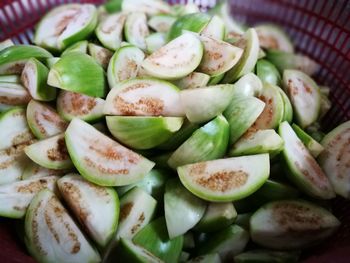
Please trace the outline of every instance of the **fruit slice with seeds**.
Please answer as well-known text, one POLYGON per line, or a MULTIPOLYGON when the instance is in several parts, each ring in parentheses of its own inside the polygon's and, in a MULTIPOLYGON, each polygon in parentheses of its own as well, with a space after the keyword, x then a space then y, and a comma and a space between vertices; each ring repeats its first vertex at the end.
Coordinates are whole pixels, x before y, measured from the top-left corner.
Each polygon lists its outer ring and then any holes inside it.
POLYGON ((307 133, 303 130, 297 125, 296 124, 292 124, 292 127, 295 132, 299 138, 307 148, 310 152, 314 158, 316 158, 323 152, 324 148, 323 146, 314 139, 307 133))
POLYGON ((214 15, 204 29, 202 30, 201 35, 219 40, 223 40, 225 37, 226 31, 226 27, 224 22, 223 19, 216 15, 214 15))
POLYGON ((153 29, 154 31, 162 33, 167 33, 170 29, 172 25, 176 20, 176 17, 166 14, 158 14, 160 15, 155 15, 151 17, 148 21, 148 23, 149 27, 153 29))
POLYGON ((87 54, 88 42, 87 40, 85 40, 77 42, 72 45, 68 47, 62 52, 61 56, 63 56, 71 52, 80 52, 86 54, 87 54))
POLYGON ((287 34, 283 31, 283 29, 275 25, 269 24, 262 24, 255 27, 255 28, 257 32, 259 39, 260 46, 265 49, 273 49, 288 52, 294 52, 294 48, 291 40, 287 34))
POLYGON ((124 27, 124 32, 126 40, 126 41, 135 46, 143 50, 146 50, 146 45, 145 38, 149 35, 149 31, 147 23, 147 18, 145 13, 139 12, 133 12, 128 14, 124 27))
POLYGON ((266 82, 271 84, 272 85, 280 85, 281 81, 281 75, 278 70, 272 63, 267 60, 263 59, 259 59, 256 65, 256 72, 257 76, 261 79, 262 82, 266 82))
POLYGON ((2 112, 8 110, 17 106, 25 106, 31 99, 31 97, 29 93, 21 84, 5 82, 1 82, 0 85, 0 112, 2 112))
POLYGON ((88 46, 88 52, 90 55, 98 64, 102 66, 102 68, 106 70, 108 66, 110 60, 113 55, 113 51, 112 53, 110 50, 103 47, 95 44, 93 43, 89 43, 88 46))
POLYGON ((50 176, 62 176, 65 174, 69 173, 69 170, 58 170, 50 169, 43 167, 39 165, 34 162, 30 162, 30 163, 26 165, 21 177, 23 181, 24 180, 38 178, 50 176))
POLYGON ((185 77, 177 81, 175 81, 176 86, 183 90, 184 89, 192 89, 201 88, 207 86, 208 83, 210 79, 210 76, 206 74, 198 72, 193 72, 191 73, 185 77))

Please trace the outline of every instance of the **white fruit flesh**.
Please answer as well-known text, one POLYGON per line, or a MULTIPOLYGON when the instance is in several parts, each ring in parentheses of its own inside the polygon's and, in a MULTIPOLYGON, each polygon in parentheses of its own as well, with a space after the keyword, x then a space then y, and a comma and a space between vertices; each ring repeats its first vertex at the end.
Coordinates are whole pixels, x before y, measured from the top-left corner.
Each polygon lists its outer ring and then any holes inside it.
POLYGON ((263 90, 263 85, 260 79, 253 73, 248 73, 243 76, 236 82, 234 84, 234 94, 245 96, 249 96, 251 97, 260 95, 262 90, 263 90))
POLYGON ((181 89, 192 89, 201 88, 207 86, 208 83, 210 79, 210 76, 206 74, 198 72, 192 72, 192 73, 182 79, 179 80, 175 82, 176 86, 177 86, 181 89))
POLYGON ((67 170, 59 170, 49 169, 41 166, 33 162, 29 162, 31 163, 27 164, 22 174, 22 180, 24 180, 38 178, 49 176, 61 176, 67 173, 67 170))
POLYGON ((22 85, 13 83, 3 82, 1 83, 0 84, 0 112, 2 107, 4 108, 7 106, 9 107, 14 106, 18 106, 25 105, 30 101, 31 97, 29 93, 22 85))
POLYGON ((204 36, 220 40, 223 40, 225 37, 226 30, 224 21, 218 16, 214 15, 206 27, 202 30, 201 35, 204 36))
POLYGON ((276 26, 272 25, 259 25, 255 28, 259 38, 260 45, 262 48, 269 49, 275 49, 287 52, 294 52, 294 48, 291 42, 286 34, 281 29, 276 26))
POLYGON ((125 1, 122 1, 122 10, 126 12, 133 12, 138 11, 146 13, 148 15, 163 14, 167 14, 171 12, 170 7, 166 2, 158 0, 129 0, 125 1))
POLYGON ((139 12, 128 13, 128 15, 125 23, 124 30, 127 42, 143 50, 147 49, 146 48, 146 44, 145 39, 149 34, 149 31, 147 23, 147 18, 145 13, 139 12))

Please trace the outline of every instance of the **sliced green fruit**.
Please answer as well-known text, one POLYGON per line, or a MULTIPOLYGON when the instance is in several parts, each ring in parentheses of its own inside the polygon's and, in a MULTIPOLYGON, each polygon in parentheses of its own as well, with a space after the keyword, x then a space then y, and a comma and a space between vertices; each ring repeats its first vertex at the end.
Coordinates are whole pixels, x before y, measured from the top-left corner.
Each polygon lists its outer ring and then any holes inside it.
POLYGON ((0 150, 2 150, 14 146, 22 144, 34 139, 34 137, 30 131, 27 123, 26 116, 26 112, 24 108, 20 107, 16 107, 6 111, 0 114, 0 150))
POLYGON ((336 193, 346 198, 350 198, 350 183, 349 185, 350 177, 350 169, 349 164, 350 154, 350 147, 349 143, 350 133, 350 121, 347 121, 334 129, 325 136, 321 142, 325 150, 320 156, 319 159, 321 166, 325 172, 331 182, 336 193))
POLYGON ((303 128, 307 127, 313 123, 318 119, 320 111, 321 95, 318 87, 314 80, 301 71, 295 70, 285 70, 283 74, 283 85, 292 103, 295 114, 296 119, 299 125, 303 128))
POLYGON ((240 77, 252 71, 254 71, 253 70, 258 59, 259 49, 259 41, 258 36, 255 30, 256 29, 251 28, 246 31, 246 32, 244 36, 246 43, 243 54, 241 58, 237 64, 230 70, 227 72, 222 82, 225 83, 231 83, 238 79, 240 77))
POLYGON ((264 102, 254 97, 236 96, 232 99, 230 104, 225 111, 224 115, 227 119, 230 125, 230 144, 234 143, 251 127, 259 116, 263 111, 265 106, 264 102))
POLYGON ((197 231, 206 233, 209 232, 214 232, 222 229, 227 227, 233 223, 237 217, 237 213, 232 203, 231 202, 223 203, 213 203, 213 202, 208 204, 207 208, 203 216, 194 229, 197 231))
POLYGON ((159 49, 166 44, 166 34, 157 32, 158 33, 152 33, 145 38, 145 39, 147 50, 148 53, 152 53, 159 49))
POLYGON ((135 12, 129 13, 125 22, 124 28, 124 32, 126 40, 126 41, 135 46, 143 50, 146 50, 146 45, 145 38, 149 35, 149 31, 147 23, 147 19, 146 14, 142 12, 137 11, 135 12))
POLYGON ((280 136, 272 129, 268 129, 264 130, 248 130, 231 148, 229 152, 229 156, 236 156, 256 154, 264 153, 268 153, 272 156, 274 156, 280 152, 283 148, 284 143, 280 136))
POLYGON ((211 254, 208 254, 196 257, 191 259, 191 260, 185 262, 190 263, 221 263, 221 260, 219 254, 215 253, 211 254))
POLYGON ((35 195, 43 189, 47 188, 53 191, 55 190, 58 177, 54 176, 46 176, 48 177, 37 178, 20 181, 7 184, 0 186, 0 214, 2 217, 17 218, 22 218, 25 216, 27 208, 35 195))
POLYGON ((50 176, 62 176, 67 173, 68 173, 69 170, 59 170, 49 169, 41 166, 33 162, 30 162, 30 163, 26 165, 21 177, 23 181, 24 180, 38 178, 50 176))
POLYGON ((61 90, 57 98, 57 110, 60 115, 64 120, 69 121, 73 120, 74 118, 78 118, 89 122, 96 121, 104 116, 103 109, 106 101, 100 98, 93 97, 78 93, 69 91, 61 90))
POLYGON ((50 50, 62 50, 76 42, 83 40, 90 36, 97 24, 97 14, 96 7, 91 4, 66 4, 55 8, 50 11, 42 18, 37 27, 34 39, 35 44, 50 50))
POLYGON ((165 262, 174 263, 179 262, 179 259, 183 245, 183 236, 179 236, 174 238, 169 238, 168 236, 165 219, 162 217, 153 221, 137 233, 133 240, 137 244, 143 247, 161 259, 165 262))
POLYGON ((238 157, 235 157, 191 164, 179 167, 177 171, 181 181, 186 188, 195 195, 205 200, 216 202, 227 202, 241 199, 253 193, 263 185, 269 176, 269 154, 261 154, 259 155, 254 155, 238 157))
POLYGON ((77 218, 92 239, 101 247, 105 247, 108 243, 117 229, 119 214, 119 199, 116 191, 112 188, 103 187, 92 184, 85 180, 78 174, 68 174, 57 181, 57 185, 63 198, 73 213, 77 218))
POLYGON ((213 76, 211 77, 208 83, 208 85, 215 85, 221 82, 221 81, 224 77, 225 74, 219 74, 221 75, 213 76))
POLYGON ((2 75, 4 76, 0 76, 0 82, 1 84, 6 83, 10 83, 19 84, 20 82, 20 77, 17 75, 2 75))
POLYGON ((28 125, 35 136, 39 139, 44 139, 61 133, 65 131, 65 130, 68 125, 68 123, 63 120, 58 114, 55 109, 48 105, 31 99, 27 107, 26 114, 28 125))
POLYGON ((17 106, 25 106, 31 99, 31 97, 27 89, 26 89, 20 84, 5 82, 0 82, 0 112, 2 112, 8 110, 17 106))
POLYGON ((233 85, 227 84, 211 86, 203 88, 181 90, 180 95, 180 99, 188 120, 195 123, 202 123, 211 119, 221 114, 227 107, 232 100, 234 93, 234 89, 233 85))
POLYGON ((25 219, 25 243, 30 254, 39 262, 100 262, 101 259, 98 253, 87 240, 84 235, 55 195, 49 189, 44 189, 35 196, 29 206, 25 219))
POLYGON ((80 52, 86 54, 87 54, 88 42, 87 40, 81 40, 83 41, 79 41, 68 47, 62 52, 61 56, 63 56, 71 52, 80 52))
POLYGON ((340 224, 339 220, 330 213, 330 212, 323 208, 302 200, 285 200, 283 201, 277 201, 266 204, 254 213, 250 221, 250 231, 253 241, 265 247, 287 250, 304 248, 315 244, 323 240, 333 234, 340 224))
POLYGON ((193 72, 191 73, 185 77, 175 82, 176 86, 180 88, 181 89, 192 89, 201 88, 207 86, 208 83, 210 79, 210 76, 206 74, 198 72, 193 72))
POLYGON ((299 254, 298 252, 294 252, 276 251, 270 250, 257 249, 253 250, 249 250, 238 255, 234 257, 234 262, 239 263, 265 263, 263 262, 270 263, 295 263, 299 262, 299 254))
POLYGON ((234 85, 234 94, 236 95, 254 97, 252 96, 256 96, 256 97, 260 95, 263 89, 263 85, 261 80, 253 73, 248 73, 243 76, 236 82, 232 85, 234 85))
POLYGON ((223 19, 216 15, 214 15, 211 19, 210 21, 205 28, 201 31, 201 35, 204 36, 215 39, 220 40, 224 40, 226 32, 226 28, 223 19))
POLYGON ((289 173, 288 174, 291 180, 302 190, 307 194, 320 199, 330 199, 336 197, 329 180, 308 150, 297 136, 290 125, 286 122, 282 122, 279 128, 279 134, 284 141, 283 157, 284 157, 289 173))
POLYGON ((232 260, 232 257, 242 252, 247 244, 249 240, 249 233, 245 230, 237 225, 232 225, 214 234, 199 247, 198 252, 199 255, 204 255, 212 253, 218 253, 222 261, 225 262, 232 260))
POLYGON ((88 46, 88 52, 93 59, 100 65, 102 66, 102 68, 106 70, 108 66, 110 60, 113 55, 113 51, 112 53, 110 50, 98 45, 91 43, 89 43, 88 46))
POLYGON ((183 165, 196 162, 210 160, 222 157, 225 154, 228 143, 229 137, 229 125, 225 118, 221 114, 219 116, 195 131, 171 156, 168 161, 169 166, 175 169, 180 166, 183 165))
POLYGON ((46 66, 50 69, 54 66, 53 65, 59 61, 60 57, 52 57, 45 59, 45 61, 44 61, 46 66))
POLYGON ((332 104, 330 100, 327 95, 324 95, 321 91, 321 97, 320 110, 319 119, 322 119, 327 113, 331 108, 332 106, 332 104))
POLYGON ((0 43, 0 51, 8 47, 13 46, 14 46, 14 44, 12 40, 11 39, 7 39, 1 42, 0 43))
POLYGON ((149 27, 153 29, 154 31, 162 33, 167 33, 170 29, 172 25, 176 20, 176 17, 166 14, 159 14, 151 17, 148 21, 148 23, 149 27))
POLYGON ((197 68, 201 61, 203 54, 203 47, 201 42, 198 37, 194 33, 186 32, 170 42, 153 53, 144 60, 142 64, 143 69, 151 76, 157 77, 163 79, 178 79, 184 77, 192 72, 197 68))
POLYGON ((263 82, 269 83, 273 85, 280 85, 281 81, 281 75, 276 67, 272 63, 265 59, 260 59, 257 61, 256 68, 256 73, 257 75, 261 80, 263 82))
POLYGON ((290 123, 293 121, 293 110, 292 105, 290 101, 290 100, 287 95, 283 90, 279 88, 280 89, 278 89, 282 97, 284 104, 284 108, 282 121, 286 121, 290 123))
POLYGON ((129 45, 120 48, 116 51, 109 62, 108 67, 107 73, 109 86, 112 90, 120 82, 131 79, 135 78, 137 75, 141 64, 145 57, 144 53, 136 46, 129 45))
POLYGON ((182 235, 195 226, 201 219, 205 212, 206 208, 206 203, 194 195, 185 188, 184 188, 179 180, 174 178, 167 182, 164 197, 164 207, 167 230, 170 238, 171 239, 182 235))
POLYGON ((237 64, 241 57, 243 53, 243 49, 234 46, 226 42, 216 39, 208 37, 201 35, 200 39, 204 47, 204 52, 202 60, 198 68, 198 70, 202 72, 211 76, 214 76, 222 74, 228 71, 237 64))
POLYGON ((106 99, 106 103, 104 109, 104 113, 111 115, 142 116, 159 116, 180 117, 185 116, 180 101, 179 91, 177 87, 168 82, 151 78, 138 78, 125 81, 119 84, 110 91, 106 99))
POLYGON ((40 165, 46 168, 60 170, 65 169, 69 169, 74 167, 72 162, 68 154, 64 137, 64 134, 62 133, 49 138, 47 138, 27 146, 24 150, 26 154, 31 160, 40 165))
POLYGON ((99 185, 106 186, 117 186, 130 184, 142 180, 145 176, 153 167, 154 163, 134 152, 116 142, 94 128, 94 127, 83 121, 78 119, 73 119, 67 129, 65 135, 66 142, 68 151, 76 168, 85 179, 99 185))
POLYGON ((118 116, 107 116, 106 119, 107 125, 109 130, 114 137, 123 144, 135 149, 149 149, 157 146, 162 143, 166 141, 177 131, 181 128, 183 121, 183 117, 160 117, 118 116))
POLYGON ((122 0, 122 11, 129 12, 135 12, 137 11, 146 13, 148 15, 162 14, 166 14, 170 13, 170 7, 168 3, 160 0, 122 0))
POLYGON ((302 142, 310 152, 314 158, 317 158, 319 154, 323 153, 324 147, 314 139, 297 125, 296 124, 292 124, 292 127, 294 131, 302 142))
POLYGON ((262 24, 255 27, 257 34, 258 34, 260 46, 265 49, 274 49, 282 51, 294 53, 294 48, 291 40, 287 34, 283 31, 283 29, 275 25, 269 24, 262 24))
POLYGON ((171 9, 171 13, 176 16, 178 17, 181 16, 188 14, 199 13, 200 11, 199 7, 196 4, 188 2, 189 3, 183 4, 174 4, 170 7, 171 9))
POLYGON ((118 13, 116 14, 109 15, 102 21, 101 21, 95 31, 96 36, 103 45, 105 47, 112 50, 117 50, 120 46, 123 39, 123 30, 124 26, 127 16, 127 14, 123 13, 118 13))

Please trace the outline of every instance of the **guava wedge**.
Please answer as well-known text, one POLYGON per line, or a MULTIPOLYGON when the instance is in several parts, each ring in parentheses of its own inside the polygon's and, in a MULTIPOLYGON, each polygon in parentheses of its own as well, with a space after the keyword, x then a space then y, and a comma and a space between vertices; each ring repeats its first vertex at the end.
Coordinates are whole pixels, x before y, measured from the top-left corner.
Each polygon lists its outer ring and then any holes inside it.
POLYGON ((101 65, 104 70, 106 70, 108 66, 110 60, 113 55, 113 52, 108 49, 96 44, 92 43, 88 43, 88 52, 91 57, 100 65, 101 65))
POLYGON ((193 72, 191 73, 185 77, 179 80, 175 81, 176 86, 183 90, 184 89, 194 89, 199 88, 206 87, 210 79, 210 76, 206 74, 198 72, 193 72))
POLYGON ((281 89, 278 89, 282 97, 284 104, 284 108, 282 121, 286 121, 290 123, 292 123, 294 114, 293 112, 293 108, 290 100, 286 93, 281 89))
POLYGON ((31 162, 27 164, 24 169, 21 177, 23 181, 24 180, 38 178, 50 176, 62 176, 70 172, 70 170, 58 170, 50 169, 43 167, 39 165, 34 162, 31 162))
POLYGON ((124 34, 127 42, 143 50, 146 50, 146 45, 145 38, 149 35, 149 31, 147 23, 147 18, 145 13, 141 12, 131 12, 133 13, 129 13, 125 22, 124 29, 124 34))
POLYGON ((157 50, 159 49, 166 44, 166 35, 165 33, 155 32, 157 33, 152 33, 148 36, 145 39, 147 50, 147 51, 149 54, 153 53, 157 50))
POLYGON ((7 39, 1 42, 0 43, 0 51, 8 47, 13 46, 15 45, 13 41, 11 39, 7 39))
POLYGON ((17 106, 25 106, 31 99, 31 97, 28 91, 21 84, 5 82, 0 82, 0 112, 3 112, 16 107, 17 106))
POLYGON ((211 38, 213 38, 219 40, 224 40, 226 33, 226 27, 224 22, 223 19, 216 15, 214 15, 204 29, 201 31, 201 35, 204 36, 211 38))
POLYGON ((291 40, 287 34, 283 31, 283 29, 275 25, 269 24, 260 24, 255 27, 255 29, 258 35, 259 39, 260 46, 265 49, 273 49, 288 52, 294 52, 294 49, 293 44, 291 40))
POLYGON ((148 15, 162 14, 166 14, 170 13, 171 9, 170 5, 166 2, 159 0, 122 0, 122 4, 121 7, 122 11, 129 12, 137 12, 137 11, 146 13, 148 15))
POLYGON ((248 73, 244 75, 232 85, 234 85, 234 94, 239 96, 258 97, 261 93, 263 89, 263 85, 261 80, 258 77, 258 76, 253 73, 248 73))
POLYGON ((174 15, 164 14, 158 14, 160 15, 155 15, 151 17, 148 21, 148 26, 152 29, 157 32, 163 33, 167 33, 170 29, 172 25, 176 20, 176 17, 172 16, 174 15))
POLYGON ((63 56, 71 52, 80 52, 84 54, 87 54, 88 48, 88 41, 86 40, 81 40, 83 41, 79 41, 68 47, 62 52, 61 56, 63 56))
POLYGON ((314 158, 316 158, 324 151, 324 147, 314 139, 307 133, 297 125, 296 124, 292 124, 292 127, 295 132, 299 138, 310 152, 314 158))
POLYGON ((257 76, 261 79, 262 82, 266 82, 271 84, 272 85, 280 85, 281 81, 281 75, 278 70, 272 63, 265 59, 260 59, 257 61, 256 68, 256 72, 257 76))

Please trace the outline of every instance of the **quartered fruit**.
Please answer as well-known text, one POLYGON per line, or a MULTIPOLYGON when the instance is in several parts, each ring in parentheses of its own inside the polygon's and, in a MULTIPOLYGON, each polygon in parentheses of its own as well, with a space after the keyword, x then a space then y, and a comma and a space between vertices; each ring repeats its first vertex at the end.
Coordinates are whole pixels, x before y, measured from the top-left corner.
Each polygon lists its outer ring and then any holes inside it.
POLYGON ((66 142, 68 151, 76 168, 85 179, 102 186, 119 186, 134 183, 142 179, 153 167, 154 163, 134 152, 116 142, 94 128, 94 127, 83 121, 78 119, 73 119, 67 129, 65 135, 66 142))
POLYGON ((184 114, 180 101, 179 91, 177 87, 168 82, 151 78, 139 78, 137 79, 128 80, 119 84, 110 91, 106 99, 106 103, 104 109, 104 114, 115 115, 138 116, 159 116, 180 117, 184 116, 184 114))
POLYGON ((147 50, 148 53, 152 53, 159 49, 166 44, 166 34, 157 32, 158 33, 152 33, 145 38, 145 39, 147 50))
POLYGON ((262 81, 253 73, 248 73, 243 76, 237 81, 233 84, 234 86, 234 94, 240 96, 247 96, 251 97, 256 96, 256 97, 260 95, 262 91, 263 87, 262 81))
POLYGON ((61 133, 65 131, 65 130, 68 125, 68 123, 63 120, 58 114, 55 109, 48 105, 31 99, 27 107, 26 114, 28 125, 35 136, 39 139, 44 139, 61 133))
POLYGON ((11 74, 21 74, 26 62, 31 58, 35 58, 39 60, 47 59, 53 57, 50 53, 43 48, 31 45, 15 45, 4 49, 0 51, 0 75, 11 74))
POLYGON ((158 14, 160 15, 155 15, 151 17, 148 21, 148 26, 154 30, 154 31, 162 33, 167 33, 170 29, 172 25, 176 20, 176 17, 166 14, 158 14))
POLYGON ((178 17, 181 16, 188 14, 199 13, 200 11, 199 7, 196 4, 189 2, 185 4, 177 4, 171 5, 171 14, 172 14, 178 17))
POLYGON ((209 75, 214 76, 222 74, 228 71, 237 64, 241 57, 243 53, 243 49, 234 46, 226 42, 212 38, 201 35, 200 38, 204 48, 204 52, 202 60, 198 68, 199 71, 209 75))
POLYGON ((112 14, 107 16, 103 21, 101 21, 95 31, 95 33, 98 39, 102 44, 105 47, 112 50, 117 50, 120 46, 123 39, 123 30, 127 15, 128 14, 122 13, 115 13, 117 14, 112 14))
POLYGON ((93 97, 78 93, 69 91, 61 90, 57 98, 57 110, 60 115, 64 120, 69 121, 75 118, 78 118, 88 122, 92 121, 96 121, 104 116, 103 109, 106 101, 100 98, 93 97))
POLYGON ((263 24, 256 26, 255 29, 258 35, 259 39, 260 46, 265 49, 274 49, 287 52, 291 52, 291 54, 294 50, 294 48, 292 42, 288 35, 283 31, 283 29, 275 25, 269 24, 263 24))
POLYGON ((237 213, 232 203, 231 202, 223 203, 215 203, 213 202, 208 204, 207 208, 203 216, 194 229, 197 231, 206 233, 209 232, 214 232, 222 229, 227 227, 233 223, 237 217, 237 213))
POLYGON ((281 81, 281 75, 277 68, 272 63, 267 60, 263 59, 259 59, 257 62, 256 67, 256 73, 257 75, 261 80, 263 82, 269 83, 273 85, 280 85, 281 81))
POLYGON ((42 140, 32 144, 26 147, 24 151, 29 158, 36 163, 46 168, 59 170, 64 169, 68 169, 73 168, 73 164, 70 158, 67 150, 63 132, 61 134, 48 138, 42 140))
POLYGON ((30 162, 30 163, 26 165, 23 172, 21 177, 23 181, 24 180, 38 178, 49 176, 61 176, 67 173, 68 173, 69 170, 59 170, 49 169, 41 166, 33 162, 30 162))
POLYGON ((25 106, 31 99, 31 97, 28 91, 21 84, 5 82, 0 82, 0 112, 2 112, 8 110, 17 106, 25 106))
POLYGON ((210 79, 210 76, 206 74, 198 72, 193 72, 191 73, 185 77, 175 82, 176 86, 180 88, 181 89, 192 89, 201 88, 207 86, 208 83, 210 79))
POLYGON ((221 263, 221 260, 219 254, 215 253, 211 254, 208 254, 199 256, 191 259, 191 260, 185 262, 190 263, 221 263))
POLYGON ((268 250, 260 249, 257 249, 253 250, 249 250, 238 255, 234 257, 234 262, 239 263, 284 263, 282 262, 291 263, 297 263, 299 260, 299 254, 301 253, 290 251, 292 252, 280 251, 268 250))
POLYGON ((101 46, 91 43, 89 43, 88 46, 88 52, 93 59, 100 65, 102 66, 102 68, 106 70, 108 66, 110 60, 113 55, 113 52, 101 46))
POLYGON ((319 89, 316 83, 308 76, 304 73, 300 71, 296 70, 285 70, 283 74, 283 84, 286 91, 292 103, 296 119, 298 124, 303 128, 307 127, 313 123, 318 119, 320 111, 320 107, 321 97, 319 89))
POLYGON ((175 169, 179 166, 187 164, 192 163, 220 158, 225 154, 228 143, 229 137, 229 125, 225 118, 221 115, 220 115, 214 119, 195 131, 183 144, 179 146, 176 150, 171 156, 168 161, 169 166, 175 169))
POLYGON ((314 158, 316 158, 323 152, 324 148, 323 146, 314 139, 297 125, 296 124, 292 124, 292 127, 294 131, 302 142, 310 152, 314 158))
POLYGON ((227 107, 231 101, 233 97, 234 93, 234 89, 233 85, 227 84, 211 86, 208 87, 193 89, 182 90, 180 93, 180 100, 186 114, 187 119, 191 122, 198 123, 202 123, 211 119, 221 114, 227 107))
POLYGON ((286 121, 290 123, 293 121, 293 108, 291 103, 290 100, 287 95, 282 89, 278 89, 282 97, 284 105, 284 108, 282 121, 286 121))
POLYGON ((2 217, 17 218, 24 218, 27 208, 35 195, 43 189, 47 188, 53 191, 55 190, 58 177, 54 176, 46 176, 48 177, 37 178, 20 181, 7 184, 0 186, 0 214, 2 217))
POLYGON ((279 128, 279 134, 284 141, 283 156, 287 164, 290 179, 302 190, 307 194, 322 199, 330 199, 336 197, 329 180, 308 150, 297 136, 290 125, 286 122, 282 122, 279 128))
POLYGON ((50 70, 47 83, 52 86, 69 91, 81 93, 89 96, 96 97, 103 97, 105 94, 105 89, 106 83, 103 69, 100 65, 95 62, 93 58, 85 54, 81 53, 73 52, 74 53, 69 53, 60 59, 50 70))
POLYGON ((226 30, 225 23, 224 23, 223 19, 216 15, 214 15, 211 19, 210 21, 205 28, 201 31, 201 35, 204 36, 220 40, 222 40, 225 38, 226 30))
POLYGON ((118 49, 114 54, 111 59, 108 65, 107 75, 108 79, 109 87, 114 88, 120 82, 127 80, 132 79, 136 77, 140 68, 140 66, 145 57, 144 53, 137 46, 128 45, 118 49))
POLYGON ((46 66, 50 69, 54 66, 53 65, 59 61, 60 57, 51 57, 44 60, 46 66))
POLYGON ((30 254, 39 262, 101 262, 100 256, 94 247, 88 241, 84 235, 55 195, 49 189, 44 189, 35 196, 29 206, 25 219, 25 243, 30 254))
POLYGON ((171 138, 172 134, 179 130, 181 128, 183 121, 183 117, 154 117, 124 116, 107 116, 106 119, 107 125, 109 130, 114 137, 123 144, 135 149, 149 149, 157 146, 171 138))
POLYGON ((19 84, 20 82, 20 77, 18 75, 12 74, 8 74, 10 75, 4 75, 0 76, 0 82, 1 84, 6 83, 10 83, 19 84))
POLYGON ((325 172, 331 182, 336 193, 346 198, 350 198, 350 169, 349 165, 350 155, 350 146, 349 142, 350 138, 350 121, 347 121, 334 129, 325 136, 321 142, 321 143, 325 150, 320 156, 319 158, 321 166, 325 172))
POLYGON ((177 171, 181 181, 188 190, 197 196, 203 199, 214 202, 227 202, 241 199, 253 193, 263 185, 268 178, 270 170, 269 159, 269 154, 261 154, 259 155, 254 155, 228 158, 185 165, 177 168, 177 171))
POLYGON ((97 17, 96 6, 89 4, 67 4, 54 8, 43 17, 39 23, 35 33, 34 42, 36 45, 41 46, 50 50, 62 50, 76 42, 86 39, 92 33, 96 26, 97 22, 97 17))
POLYGON ((101 247, 105 247, 108 243, 117 229, 119 214, 119 200, 116 191, 112 188, 103 187, 95 185, 85 180, 78 174, 68 174, 57 181, 57 185, 63 198, 73 213, 93 240, 101 247))
POLYGON ((224 77, 225 74, 219 74, 221 75, 213 76, 209 79, 208 85, 215 85, 221 82, 221 81, 224 77))
POLYGON ((16 107, 6 111, 0 114, 0 150, 2 150, 14 146, 22 144, 34 139, 34 137, 31 132, 28 126, 26 118, 26 112, 24 108, 20 107, 16 107))
POLYGON ((152 76, 157 77, 163 79, 178 79, 184 77, 192 72, 197 68, 201 61, 203 54, 203 47, 201 42, 198 37, 194 33, 186 32, 178 37, 174 39, 170 42, 153 53, 149 56, 143 61, 142 66, 146 73, 152 76))
POLYGON ((178 179, 174 178, 167 182, 164 196, 164 207, 167 230, 169 235, 170 239, 177 237, 184 234, 189 230, 195 226, 201 219, 205 212, 206 208, 206 202, 205 202, 194 195, 185 188, 183 187, 181 183, 178 179))
POLYGON ((138 12, 135 12, 129 13, 125 22, 124 28, 124 32, 126 40, 126 41, 135 46, 143 50, 146 50, 146 45, 145 38, 149 35, 149 31, 147 23, 147 18, 145 13, 136 11, 138 12))
POLYGON ((171 10, 169 4, 163 1, 159 0, 122 0, 122 11, 129 12, 135 12, 137 11, 146 13, 148 15, 162 14, 166 14, 170 13, 171 10))
POLYGON ((88 42, 87 40, 84 40, 77 42, 72 45, 71 45, 64 50, 61 55, 62 56, 63 56, 71 52, 80 52, 86 54, 87 54, 88 42))
POLYGON ((184 240, 183 236, 173 237, 175 238, 169 238, 167 231, 165 219, 162 217, 153 221, 136 234, 132 241, 145 248, 165 262, 174 263, 179 262, 179 259, 183 245, 184 240))
POLYGON ((254 213, 250 221, 250 231, 253 241, 265 247, 284 250, 298 249, 308 247, 316 244, 333 234, 340 224, 339 220, 330 213, 330 212, 323 208, 302 200, 285 200, 283 201, 277 201, 266 204, 254 213))

